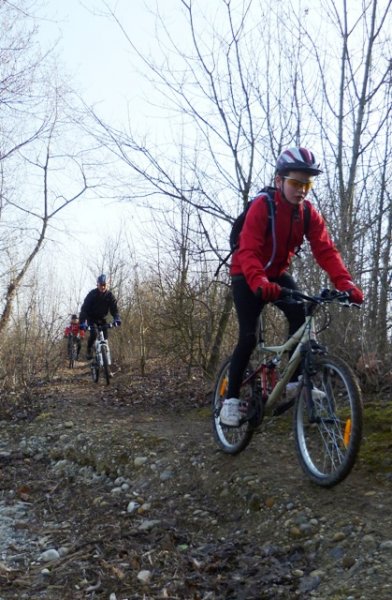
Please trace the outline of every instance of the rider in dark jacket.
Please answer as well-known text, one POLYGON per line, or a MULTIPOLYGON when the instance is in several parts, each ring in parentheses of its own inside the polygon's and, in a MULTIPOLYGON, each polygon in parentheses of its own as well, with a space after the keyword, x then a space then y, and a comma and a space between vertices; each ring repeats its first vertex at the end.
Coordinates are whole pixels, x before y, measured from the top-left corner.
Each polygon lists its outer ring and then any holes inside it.
MULTIPOLYGON (((90 360, 92 358, 91 349, 97 337, 97 332, 94 325, 104 325, 106 322, 106 318, 110 311, 116 325, 121 325, 121 320, 118 311, 117 300, 111 291, 109 291, 107 282, 106 275, 102 274, 97 278, 97 287, 89 292, 85 298, 80 311, 79 319, 81 329, 85 329, 90 325, 90 335, 87 344, 87 359, 90 360)), ((107 338, 107 329, 104 329, 104 334, 106 340, 107 338)))

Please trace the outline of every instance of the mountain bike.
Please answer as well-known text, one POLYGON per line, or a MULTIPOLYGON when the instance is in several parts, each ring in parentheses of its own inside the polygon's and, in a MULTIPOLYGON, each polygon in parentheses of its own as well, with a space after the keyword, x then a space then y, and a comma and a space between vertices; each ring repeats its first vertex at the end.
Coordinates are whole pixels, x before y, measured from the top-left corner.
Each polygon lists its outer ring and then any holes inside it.
POLYGON ((283 296, 289 301, 304 303, 306 316, 304 324, 282 345, 266 345, 262 315, 260 319, 258 343, 245 372, 240 394, 241 403, 246 409, 238 427, 224 426, 220 421, 220 411, 227 392, 230 363, 230 358, 224 362, 217 377, 213 399, 213 426, 215 439, 223 451, 233 455, 242 451, 249 443, 255 431, 261 424, 268 409, 274 417, 282 414, 294 406, 294 437, 297 456, 304 473, 319 486, 331 487, 344 480, 353 468, 361 444, 363 415, 361 393, 356 376, 345 361, 329 352, 326 347, 317 341, 317 334, 327 328, 332 320, 328 305, 336 302, 346 306, 359 306, 349 302, 348 293, 325 290, 319 295, 311 296, 292 290, 283 290, 283 296), (300 366, 303 374, 299 378, 294 399, 283 401, 282 397, 290 380, 300 366), (316 316, 326 317, 317 332, 316 316))
POLYGON ((78 356, 78 347, 80 342, 79 341, 78 337, 71 333, 68 336, 67 350, 69 362, 69 368, 71 369, 73 368, 78 356))
POLYGON ((91 373, 93 382, 98 383, 102 369, 106 382, 108 386, 112 375, 110 367, 111 365, 111 354, 108 340, 104 337, 104 331, 113 327, 115 327, 114 323, 107 323, 99 325, 92 325, 87 328, 90 330, 95 327, 97 334, 94 344, 93 353, 93 358, 90 365, 91 373))

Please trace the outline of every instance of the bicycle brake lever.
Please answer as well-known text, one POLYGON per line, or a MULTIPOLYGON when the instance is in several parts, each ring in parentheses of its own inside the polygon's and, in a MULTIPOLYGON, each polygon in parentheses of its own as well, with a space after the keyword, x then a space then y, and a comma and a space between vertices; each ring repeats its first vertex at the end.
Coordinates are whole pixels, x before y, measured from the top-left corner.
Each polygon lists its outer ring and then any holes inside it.
POLYGON ((350 302, 349 300, 346 300, 341 302, 342 306, 348 308, 354 307, 352 308, 360 309, 361 307, 361 305, 356 303, 350 302))

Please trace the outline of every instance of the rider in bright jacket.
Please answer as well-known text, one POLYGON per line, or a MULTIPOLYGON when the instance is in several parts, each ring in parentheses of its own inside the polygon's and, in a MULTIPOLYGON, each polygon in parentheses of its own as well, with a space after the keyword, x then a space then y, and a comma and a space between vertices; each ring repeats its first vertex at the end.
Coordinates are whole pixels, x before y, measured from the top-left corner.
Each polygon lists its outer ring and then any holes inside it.
MULTIPOLYGON (((69 342, 71 337, 76 341, 77 349, 77 354, 76 358, 78 361, 81 348, 81 341, 84 337, 84 331, 80 330, 78 317, 75 313, 71 317, 70 323, 67 325, 64 331, 64 337, 67 338, 69 342)), ((68 344, 69 349, 69 343, 68 344)))
MULTIPOLYGON (((277 244, 274 252, 273 245, 273 234, 266 234, 268 226, 268 204, 260 197, 256 198, 252 203, 247 214, 240 236, 240 242, 238 250, 233 254, 230 272, 232 277, 243 275, 251 290, 255 293, 267 285, 266 279, 274 281, 287 270, 296 251, 300 247, 304 237, 304 209, 303 202, 299 204, 291 204, 282 196, 282 192, 278 188, 274 195, 275 208, 274 225, 277 244)), ((326 227, 324 220, 320 214, 309 201, 303 200, 308 203, 309 215, 309 222, 306 236, 309 242, 313 255, 318 263, 328 274, 334 286, 341 291, 355 287, 351 281, 351 277, 336 247, 332 241, 326 227)))
MULTIPOLYGON (((239 425, 245 407, 241 405, 239 394, 244 372, 256 343, 256 336, 258 321, 261 311, 268 302, 274 302, 283 312, 288 320, 290 337, 306 319, 303 303, 291 303, 280 298, 282 288, 298 289, 295 280, 287 271, 294 254, 303 241, 305 228, 304 215, 304 202, 308 203, 309 219, 306 235, 316 261, 327 273, 336 289, 349 292, 351 301, 360 304, 364 301, 362 292, 353 282, 350 274, 329 235, 323 218, 305 197, 312 187, 316 176, 322 172, 313 152, 299 147, 285 150, 279 157, 276 165, 274 202, 275 208, 272 229, 269 223, 268 204, 263 198, 255 198, 248 211, 239 238, 239 245, 233 254, 230 270, 233 296, 239 324, 239 338, 231 360, 227 398, 223 404, 220 416, 221 424, 235 427, 239 425)), ((298 378, 298 371, 292 378, 298 378)))

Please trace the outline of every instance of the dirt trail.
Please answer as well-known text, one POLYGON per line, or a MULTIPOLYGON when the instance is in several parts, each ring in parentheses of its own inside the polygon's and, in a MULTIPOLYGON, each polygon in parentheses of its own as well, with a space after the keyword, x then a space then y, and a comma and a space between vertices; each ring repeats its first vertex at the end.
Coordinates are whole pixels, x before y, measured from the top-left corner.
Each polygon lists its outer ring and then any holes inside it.
POLYGON ((290 415, 266 421, 247 449, 235 458, 218 451, 212 436, 208 402, 203 388, 173 380, 173 373, 157 374, 146 379, 116 375, 110 386, 92 384, 85 364, 78 364, 74 372, 65 371, 55 384, 35 388, 28 404, 21 402, 16 409, 0 416, 0 465, 1 483, 0 510, 8 526, 2 533, 0 565, 0 600, 104 598, 108 600, 175 598, 194 600, 285 598, 342 599, 391 600, 390 567, 392 556, 392 528, 390 522, 391 477, 366 469, 361 460, 347 480, 332 490, 320 489, 307 480, 296 461, 290 415))

